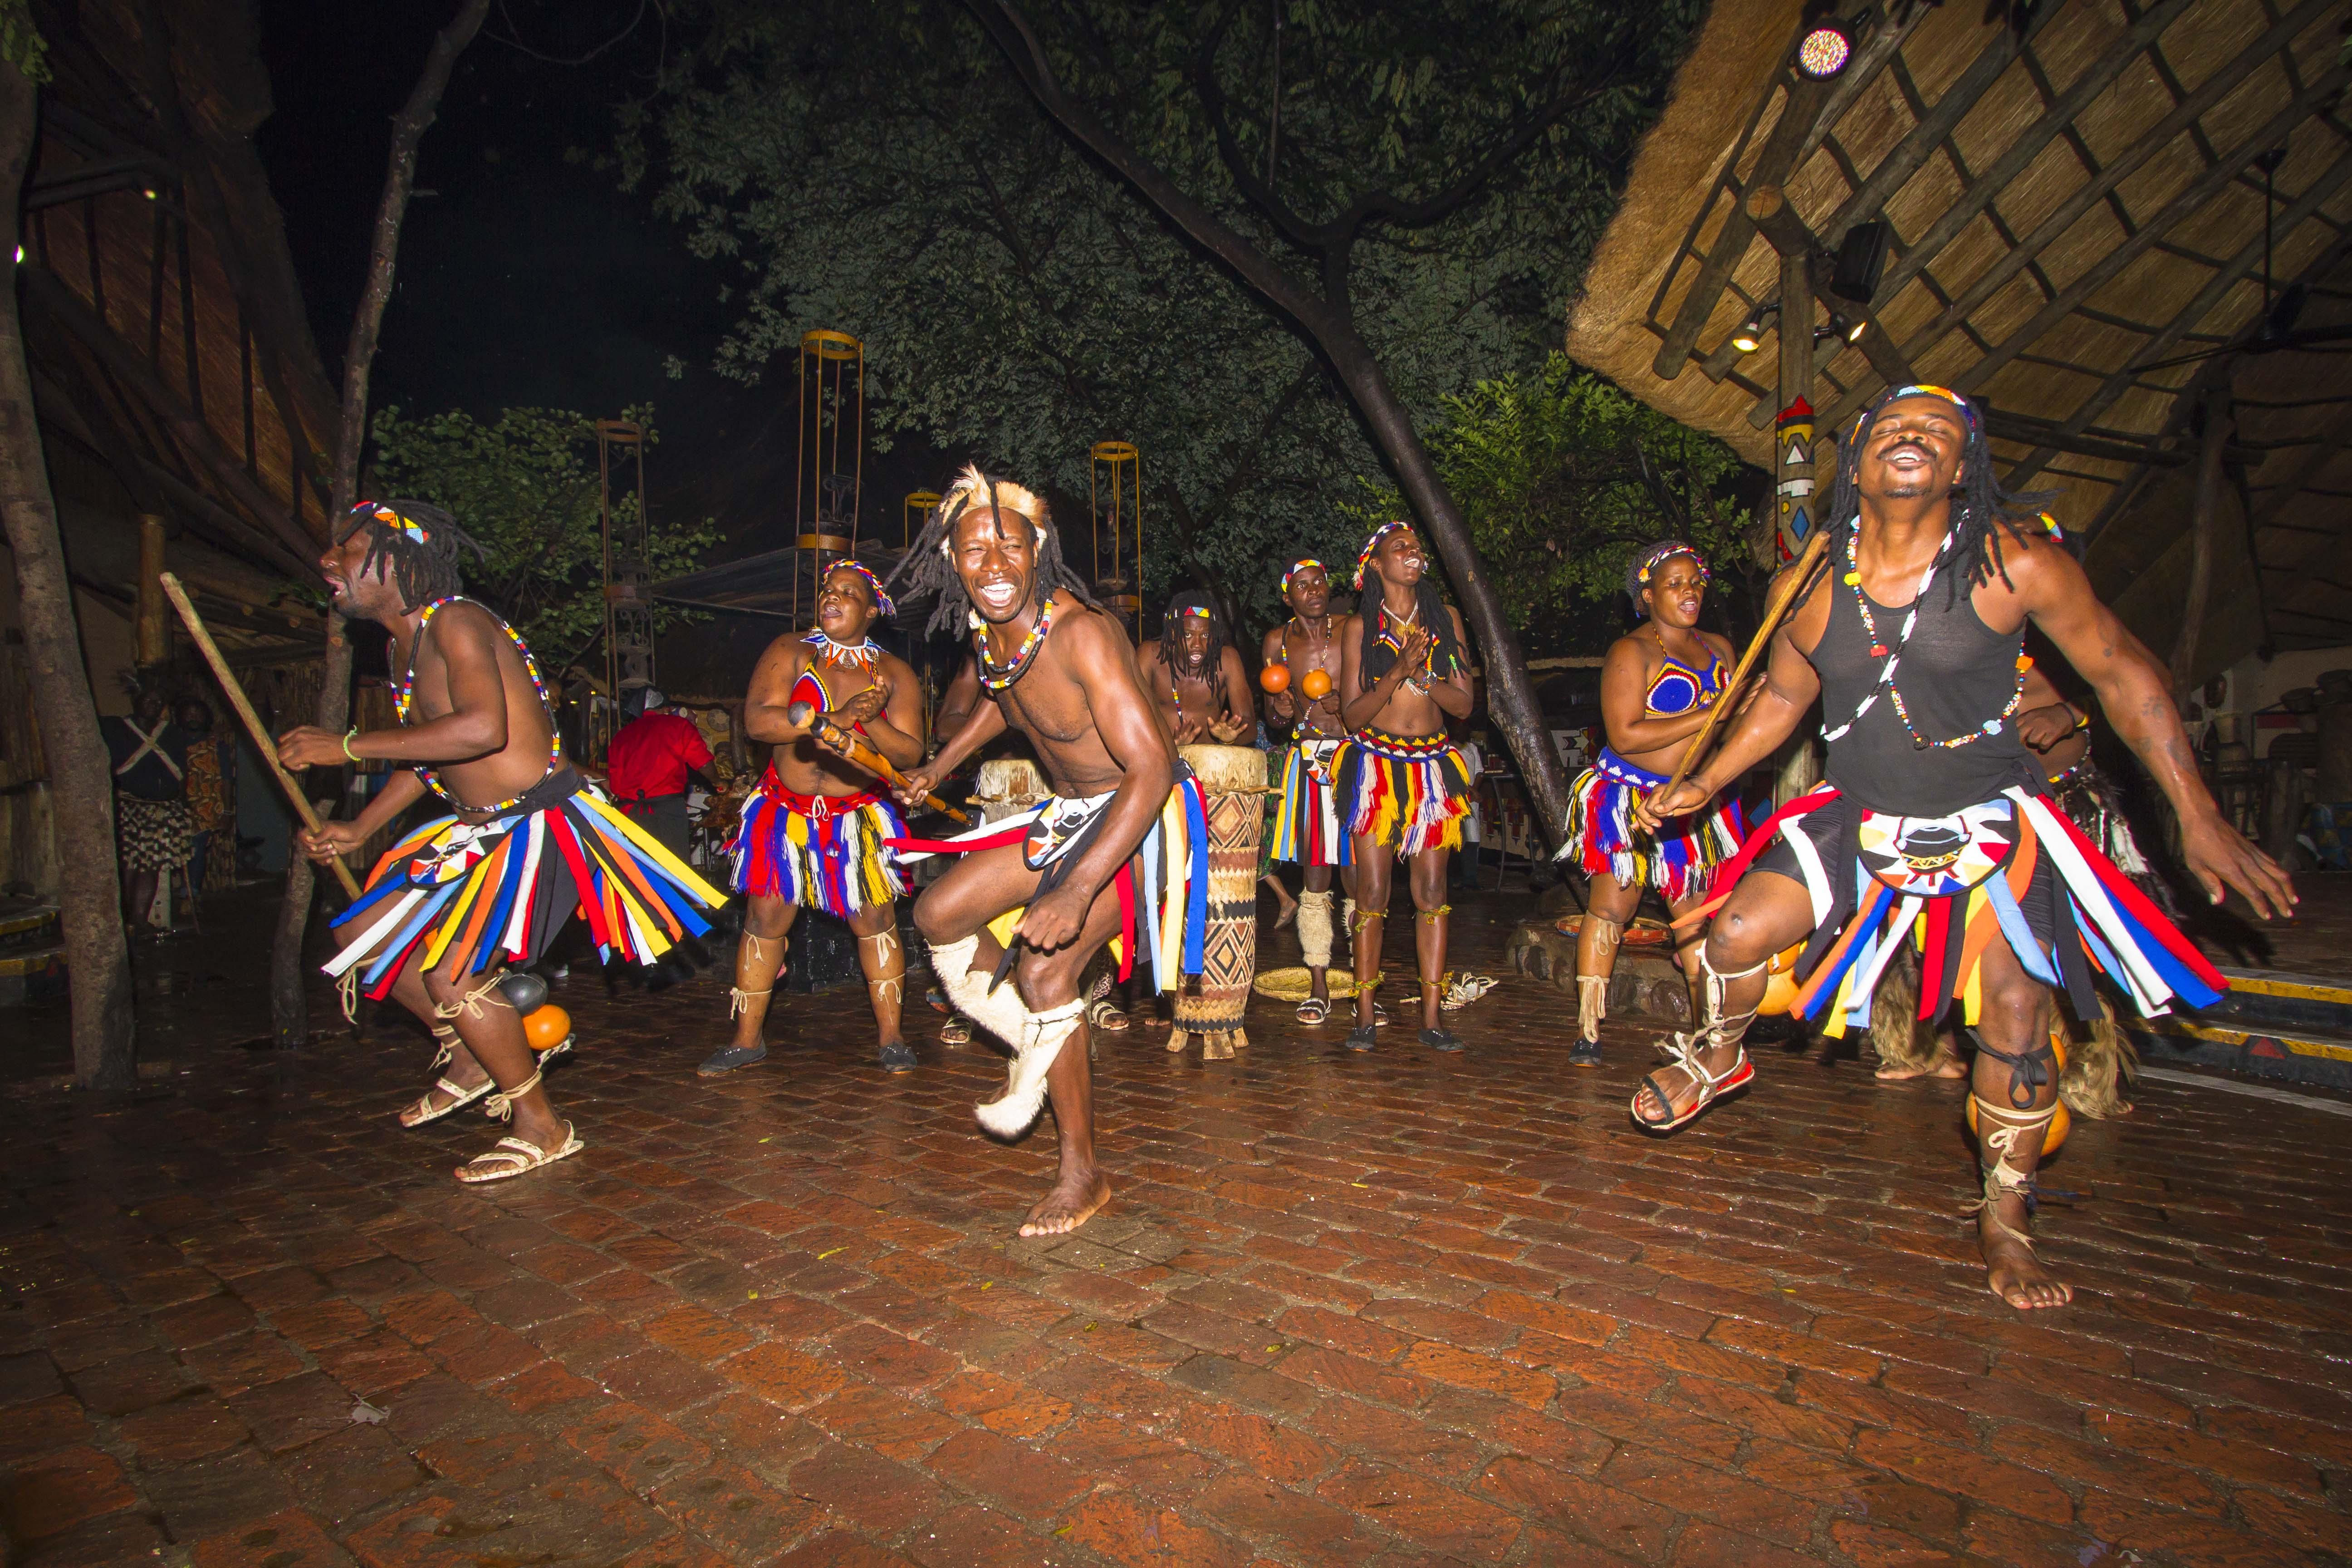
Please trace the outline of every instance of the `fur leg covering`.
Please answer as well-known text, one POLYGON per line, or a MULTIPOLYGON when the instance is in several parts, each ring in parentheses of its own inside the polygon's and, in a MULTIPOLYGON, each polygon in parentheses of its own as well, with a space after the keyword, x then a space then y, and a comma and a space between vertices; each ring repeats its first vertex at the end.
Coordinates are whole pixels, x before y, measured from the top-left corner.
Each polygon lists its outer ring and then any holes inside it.
POLYGON ((1328 891, 1302 890, 1298 897, 1297 931, 1305 964, 1311 969, 1329 967, 1335 934, 1332 915, 1333 894, 1328 891))
POLYGON ((1601 1023, 1606 1018, 1606 1004, 1611 977, 1601 974, 1579 974, 1576 978, 1578 992, 1578 1012, 1580 1037, 1585 1042, 1598 1042, 1601 1023))
POLYGON ((1024 1014, 1024 1022, 1009 1070, 1006 1092, 997 1100, 975 1105, 975 1114, 982 1129, 997 1138, 1009 1141, 1024 1134, 1039 1117, 1046 1096, 1048 1073, 1062 1048, 1083 1019, 1086 1004, 1083 997, 1037 1014, 1024 1014))
POLYGON ((1622 924, 1587 911, 1580 927, 1577 978, 1580 1035, 1585 1042, 1598 1042, 1600 1023, 1606 1017, 1606 999, 1617 952, 1624 928, 1622 924))
POLYGON ((1917 1019, 1919 973, 1916 955, 1906 943, 1885 971, 1872 998, 1870 1040, 1882 1067, 1916 1074, 1929 1073, 1951 1057, 1936 1029, 1917 1019))
POLYGON ((2060 1078, 2060 1097, 2073 1113, 2095 1120, 2130 1113, 2133 1105, 2122 1096, 2122 1087, 2136 1078, 2138 1062, 2135 1047, 2117 1023, 2112 1004, 2101 997, 2101 1017, 2070 1030, 2069 1058, 2060 1078))
POLYGON ((990 993, 988 972, 972 972, 971 965, 978 945, 977 934, 954 943, 930 945, 934 973, 947 996, 960 1011, 1017 1050, 1029 1015, 1011 983, 990 993))

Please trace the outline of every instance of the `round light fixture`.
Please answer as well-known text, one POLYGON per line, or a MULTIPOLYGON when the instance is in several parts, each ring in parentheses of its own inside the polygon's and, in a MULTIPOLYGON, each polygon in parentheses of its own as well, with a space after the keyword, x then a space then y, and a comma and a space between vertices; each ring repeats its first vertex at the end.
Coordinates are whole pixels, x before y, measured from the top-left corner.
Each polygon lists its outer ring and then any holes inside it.
POLYGON ((1732 340, 1733 346, 1742 354, 1753 354, 1760 347, 1761 323, 1758 318, 1751 316, 1734 334, 1732 340))
POLYGON ((1824 80, 1836 77, 1847 68, 1853 57, 1853 42, 1850 30, 1841 22, 1826 18, 1808 28, 1798 45, 1796 62, 1799 69, 1807 77, 1816 80, 1824 80))

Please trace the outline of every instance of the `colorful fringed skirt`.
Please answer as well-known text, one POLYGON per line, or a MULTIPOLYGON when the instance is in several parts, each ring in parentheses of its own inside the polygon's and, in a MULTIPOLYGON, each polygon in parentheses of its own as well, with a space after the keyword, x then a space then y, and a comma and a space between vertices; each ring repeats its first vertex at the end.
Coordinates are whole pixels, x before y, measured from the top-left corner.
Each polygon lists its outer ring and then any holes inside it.
POLYGON ((2181 916, 2170 889, 2140 848, 2114 784, 2087 754, 2077 764, 2048 781, 2048 792, 2053 802, 2115 866, 2135 884, 2168 919, 2178 922, 2181 916))
POLYGON ((1590 876, 1609 875, 1622 887, 1654 886, 1671 906, 1708 891, 1715 868, 1737 854, 1746 834, 1737 799, 1726 795, 1710 810, 1667 820, 1654 836, 1638 829, 1633 813, 1642 797, 1666 785, 1668 778, 1624 761, 1613 749, 1603 748, 1593 766, 1580 774, 1571 788, 1565 842, 1555 858, 1573 861, 1590 876))
POLYGON ((1341 831, 1332 762, 1343 742, 1337 739, 1301 738, 1286 752, 1270 841, 1270 859, 1309 867, 1328 866, 1345 867, 1351 862, 1349 836, 1341 831))
POLYGON ((2144 1016, 2166 1013, 2175 997, 2196 1008, 2214 1002, 2228 984, 2134 884, 2042 792, 2021 781, 1988 801, 1944 817, 1908 817, 1861 808, 1827 782, 1782 807, 1759 828, 1717 878, 1719 892, 1690 918, 1715 912, 1745 873, 1769 871, 1795 879, 1808 890, 1816 928, 1796 968, 1801 988, 1792 1010, 1833 1036, 1868 1027, 1872 993, 1900 943, 1912 942, 1920 953, 1919 1017, 1932 1024, 1956 1001, 1968 1026, 1979 1020, 1981 958, 1992 941, 2004 942, 2031 977, 2063 993, 2078 1018, 2100 1016, 2094 982, 2103 976, 2123 990, 2144 1016))
POLYGON ((841 918, 903 896, 907 889, 887 844, 907 832, 898 808, 884 795, 870 792, 838 797, 800 795, 783 788, 772 764, 743 807, 738 836, 729 848, 734 866, 732 884, 736 892, 757 898, 777 898, 841 918))
MULTIPOLYGON (((1198 976, 1203 972, 1208 923, 1209 839, 1205 797, 1189 768, 1178 763, 1178 777, 1155 823, 1112 881, 1122 908, 1121 931, 1113 939, 1122 982, 1131 975, 1139 951, 1150 955, 1157 990, 1174 991, 1181 976, 1198 976)), ((1015 844, 1023 846, 1024 865, 1041 875, 1032 900, 1054 890, 1098 833, 1117 792, 1113 791, 1088 797, 1051 796, 1035 808, 947 839, 895 838, 890 845, 903 865, 934 854, 964 854, 1015 844)), ((1000 945, 1010 949, 1013 929, 1027 907, 1026 902, 992 920, 989 928, 1000 945)))
POLYGON ((654 963, 683 936, 709 930, 702 915, 726 900, 567 765, 523 796, 510 812, 475 826, 450 816, 431 820, 404 836, 378 860, 359 899, 332 922, 354 934, 325 970, 339 976, 365 962, 359 984, 370 998, 383 999, 412 957, 430 971, 459 953, 459 973, 481 973, 500 961, 520 966, 541 958, 575 910, 588 921, 603 957, 618 952, 641 964, 654 963))
POLYGON ((1444 734, 1407 738, 1368 728, 1343 740, 1333 763, 1339 818, 1347 835, 1368 837, 1402 857, 1435 847, 1460 848, 1463 821, 1468 814, 1471 783, 1465 760, 1444 734))

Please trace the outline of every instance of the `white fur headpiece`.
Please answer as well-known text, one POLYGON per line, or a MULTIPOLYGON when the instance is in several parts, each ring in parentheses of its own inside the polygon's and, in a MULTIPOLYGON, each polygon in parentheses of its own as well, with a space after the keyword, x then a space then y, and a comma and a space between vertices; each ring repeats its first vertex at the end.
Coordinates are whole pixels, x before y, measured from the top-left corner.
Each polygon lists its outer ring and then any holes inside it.
MULTIPOLYGON (((990 479, 975 463, 967 465, 940 504, 942 515, 953 519, 967 508, 993 506, 1022 516, 1032 521, 1036 545, 1045 545, 1049 510, 1044 500, 1025 488, 1004 479, 990 479)), ((953 558, 952 528, 940 541, 940 549, 943 557, 953 558)))

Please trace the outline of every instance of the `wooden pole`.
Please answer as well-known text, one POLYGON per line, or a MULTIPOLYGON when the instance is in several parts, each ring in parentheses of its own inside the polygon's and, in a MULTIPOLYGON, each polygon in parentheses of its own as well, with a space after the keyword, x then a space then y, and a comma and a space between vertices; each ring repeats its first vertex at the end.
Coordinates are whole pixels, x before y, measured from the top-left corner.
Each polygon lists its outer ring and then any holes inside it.
POLYGON ((135 662, 142 670, 157 670, 170 663, 171 650, 169 622, 158 580, 165 566, 165 521, 163 516, 147 512, 139 518, 140 578, 137 586, 135 633, 135 662))
POLYGON ((1673 775, 1658 794, 1669 793, 1691 773, 1704 755, 1707 742, 1721 717, 1737 706, 1738 698, 1750 672, 1791 607, 1799 601, 1824 557, 1829 530, 1817 526, 1790 571, 1782 580, 1780 589, 1769 604, 1760 625, 1685 752, 1673 775))
MULTIPOLYGON (((316 833, 323 825, 299 784, 278 761, 276 745, 176 577, 168 572, 160 574, 159 584, 179 615, 245 726, 256 748, 267 763, 307 829, 316 833)), ((348 866, 339 858, 331 863, 347 894, 355 900, 362 890, 348 866)))
POLYGON ((2221 494, 2223 449, 2231 417, 2231 395, 2226 382, 2209 390, 2203 403, 2199 468, 2192 519, 2191 562, 2181 628, 2172 651, 2170 672, 2176 700, 2185 700, 2191 681, 2198 645, 2209 605, 2214 542, 2218 530, 2221 494))

